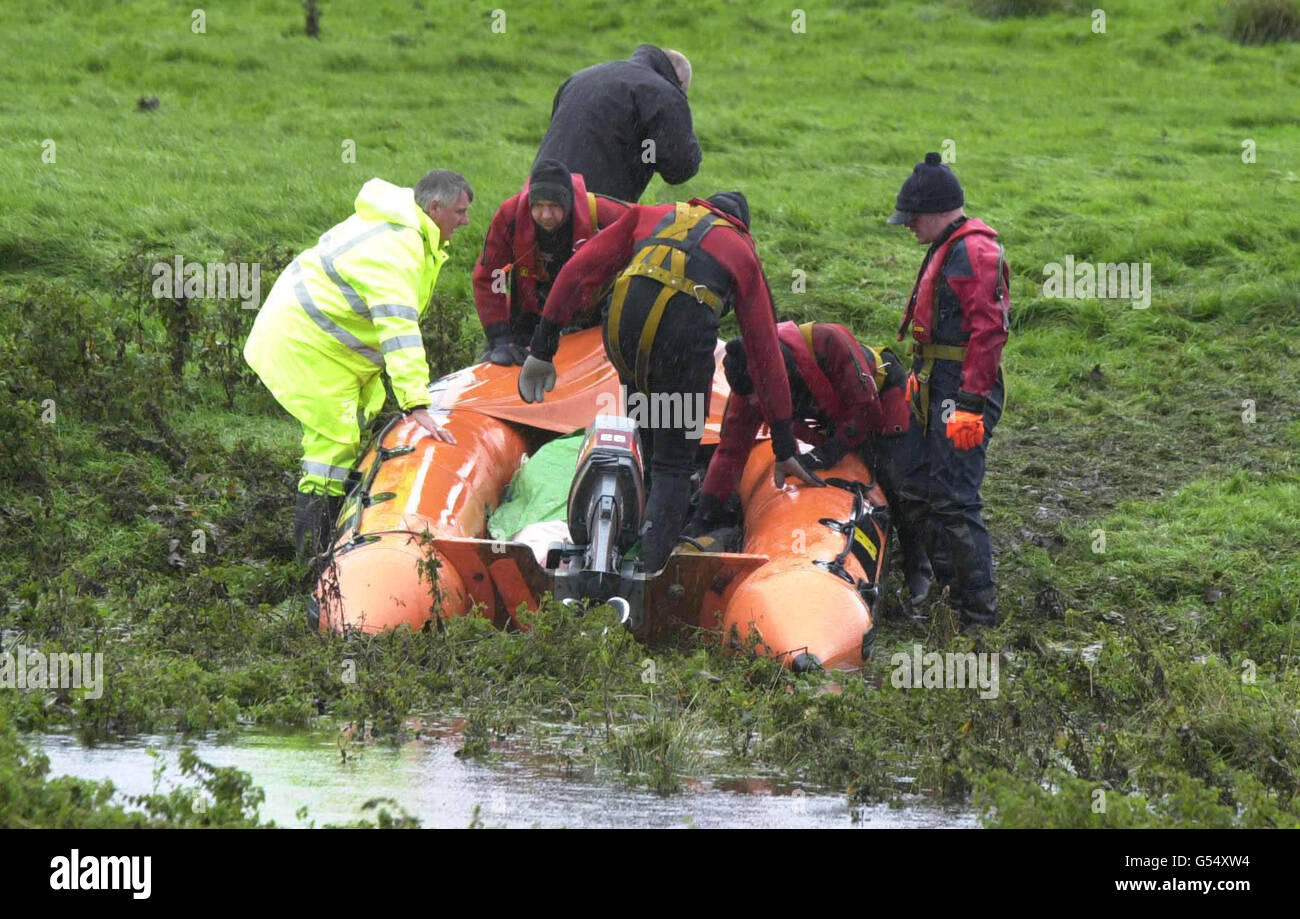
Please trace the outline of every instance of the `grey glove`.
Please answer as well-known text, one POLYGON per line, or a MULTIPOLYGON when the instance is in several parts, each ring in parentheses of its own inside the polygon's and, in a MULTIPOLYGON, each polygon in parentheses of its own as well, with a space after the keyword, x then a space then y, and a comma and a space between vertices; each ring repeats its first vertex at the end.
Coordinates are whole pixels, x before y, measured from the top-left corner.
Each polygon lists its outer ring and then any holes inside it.
POLYGON ((494 364, 503 366, 522 365, 528 356, 527 350, 514 342, 511 336, 501 336, 492 341, 485 356, 487 360, 494 364))
POLYGON ((779 489, 784 488, 786 476, 796 478, 808 485, 824 487, 826 483, 813 473, 806 471, 797 457, 791 457, 785 460, 777 461, 774 467, 774 486, 779 489))
POLYGON ((553 390, 556 382, 556 372, 554 364, 529 355, 524 362, 519 374, 518 389, 521 398, 527 403, 540 403, 544 401, 544 394, 553 390))

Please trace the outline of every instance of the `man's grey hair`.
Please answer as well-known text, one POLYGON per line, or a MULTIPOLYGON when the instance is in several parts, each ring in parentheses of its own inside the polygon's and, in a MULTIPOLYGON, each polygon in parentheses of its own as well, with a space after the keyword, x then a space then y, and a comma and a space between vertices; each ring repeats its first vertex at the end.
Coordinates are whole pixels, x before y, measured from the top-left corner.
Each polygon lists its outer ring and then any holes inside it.
POLYGON ((665 48, 665 53, 673 67, 683 91, 688 93, 692 77, 692 67, 687 57, 679 51, 665 48))
POLYGON ((444 207, 451 206, 457 202, 462 191, 468 196, 469 202, 473 201, 474 193, 470 185, 462 175, 450 170, 434 170, 425 174, 416 185, 414 192, 416 203, 426 213, 430 204, 435 202, 444 207))

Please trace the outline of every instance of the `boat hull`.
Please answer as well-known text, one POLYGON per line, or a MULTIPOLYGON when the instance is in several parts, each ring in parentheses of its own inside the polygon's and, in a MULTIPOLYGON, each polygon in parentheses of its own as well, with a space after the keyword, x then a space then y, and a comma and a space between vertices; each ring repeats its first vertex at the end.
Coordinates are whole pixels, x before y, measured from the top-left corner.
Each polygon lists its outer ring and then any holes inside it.
MULTIPOLYGON (((433 439, 417 422, 405 417, 389 426, 359 464, 363 482, 349 497, 340 519, 332 558, 316 588, 320 629, 377 632, 404 626, 421 629, 436 615, 451 617, 478 614, 522 626, 518 613, 537 604, 553 582, 526 545, 485 541, 486 523, 527 453, 542 437, 571 433, 619 398, 617 379, 604 357, 598 329, 563 337, 557 359, 561 384, 542 406, 527 406, 513 393, 518 370, 483 364, 451 375, 433 386, 431 409, 456 439, 455 445, 433 439)), ((637 585, 646 612, 636 631, 648 639, 680 624, 718 631, 732 645, 770 654, 793 668, 853 669, 861 665, 874 628, 873 600, 858 588, 884 580, 887 524, 862 513, 864 505, 883 513, 885 498, 858 457, 849 455, 824 476, 866 484, 859 488, 772 487, 773 456, 764 441, 752 451, 739 487, 746 535, 742 553, 675 553, 664 572, 637 585), (860 551, 846 551, 857 533, 860 551)), ((726 396, 725 382, 719 372, 704 443, 716 442, 726 396)))

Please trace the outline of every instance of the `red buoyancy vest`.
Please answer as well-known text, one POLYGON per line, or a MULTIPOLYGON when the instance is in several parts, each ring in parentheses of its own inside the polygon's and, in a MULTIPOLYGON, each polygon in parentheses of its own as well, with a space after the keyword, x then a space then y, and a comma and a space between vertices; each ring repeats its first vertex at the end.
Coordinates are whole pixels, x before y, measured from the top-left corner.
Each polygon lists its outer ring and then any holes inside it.
MULTIPOLYGON (((926 264, 924 271, 914 287, 899 328, 898 340, 902 341, 910 324, 915 342, 932 343, 933 317, 936 287, 951 247, 959 240, 968 236, 981 235, 996 240, 998 233, 977 218, 968 218, 938 249, 926 264)), ((1004 286, 1010 282, 1005 265, 1003 265, 1004 278, 1000 281, 1004 286)))
MULTIPOLYGON (((517 200, 514 227, 512 271, 516 274, 516 288, 522 281, 534 287, 539 279, 546 282, 554 279, 540 276, 536 249, 535 224, 531 215, 531 205, 528 192, 529 181, 525 185, 517 200)), ((571 173, 573 195, 571 209, 573 247, 575 251, 593 235, 593 205, 588 197, 584 177, 577 173, 571 173)))
MULTIPOLYGON (((822 408, 837 428, 842 424, 848 423, 847 411, 835 387, 817 362, 816 355, 810 348, 799 326, 790 320, 777 324, 778 339, 790 349, 796 369, 818 405, 822 408)), ((857 343, 851 332, 840 324, 818 323, 851 340, 850 347, 856 347, 857 343)))

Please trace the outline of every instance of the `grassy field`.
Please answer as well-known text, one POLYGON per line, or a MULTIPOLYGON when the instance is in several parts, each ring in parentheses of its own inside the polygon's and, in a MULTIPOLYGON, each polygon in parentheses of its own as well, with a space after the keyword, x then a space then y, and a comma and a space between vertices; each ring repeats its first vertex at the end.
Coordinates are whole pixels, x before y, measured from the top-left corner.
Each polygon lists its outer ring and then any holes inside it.
MULTIPOLYGON (((1226 5, 1208 0, 1108 4, 1103 34, 1087 8, 1051 2, 1043 15, 988 18, 989 3, 805 2, 802 33, 788 5, 769 2, 511 2, 501 32, 493 32, 493 4, 324 1, 320 41, 305 38, 299 2, 212 4, 198 34, 188 4, 139 2, 5 5, 0 20, 0 601, 0 635, 36 648, 107 651, 105 693, 99 700, 0 690, 0 825, 195 822, 175 801, 150 800, 133 816, 109 804, 104 787, 50 781, 15 732, 75 728, 88 739, 159 730, 213 732, 245 721, 365 723, 376 741, 399 741, 410 713, 458 711, 467 715, 466 754, 490 755, 492 737, 544 720, 583 723, 592 741, 567 753, 581 768, 604 762, 668 794, 701 765, 701 748, 726 748, 728 769, 768 771, 842 791, 854 801, 924 798, 975 803, 994 825, 1292 825, 1300 824, 1300 552, 1300 122, 1300 48, 1293 42, 1246 46, 1231 40, 1226 5), (929 626, 885 620, 875 670, 839 691, 694 645, 654 650, 660 682, 647 688, 631 639, 599 637, 549 610, 529 636, 505 636, 464 621, 446 631, 349 642, 305 633, 300 570, 288 542, 298 429, 245 372, 238 352, 254 315, 233 301, 154 301, 141 272, 157 258, 260 260, 265 291, 286 260, 348 214, 357 189, 373 175, 406 185, 436 166, 463 171, 478 193, 424 325, 434 371, 460 366, 481 349, 468 276, 493 209, 523 183, 559 82, 584 65, 626 55, 643 40, 684 50, 696 65, 691 99, 705 163, 697 179, 677 189, 653 182, 646 203, 742 188, 782 318, 839 320, 874 342, 890 341, 923 252, 905 231, 884 225, 900 183, 927 150, 953 150, 970 212, 999 229, 1012 267, 1012 336, 1006 352, 1008 407, 990 451, 986 491, 1006 623, 974 648, 1005 651, 1000 697, 892 689, 887 660, 892 649, 966 650, 942 609, 929 626), (1044 265, 1074 261, 1150 263, 1151 305, 1044 297, 1044 265), (357 684, 338 679, 344 655, 363 662, 357 684)), ((254 822, 257 799, 246 778, 192 768, 192 777, 223 801, 206 822, 254 822)))

